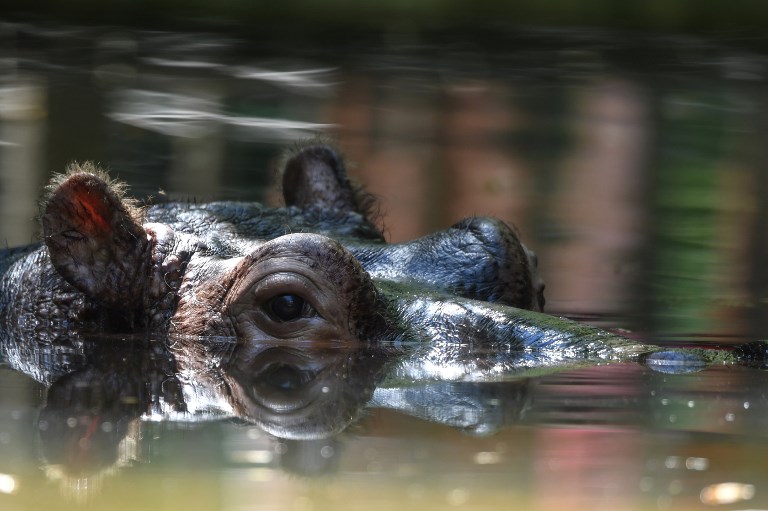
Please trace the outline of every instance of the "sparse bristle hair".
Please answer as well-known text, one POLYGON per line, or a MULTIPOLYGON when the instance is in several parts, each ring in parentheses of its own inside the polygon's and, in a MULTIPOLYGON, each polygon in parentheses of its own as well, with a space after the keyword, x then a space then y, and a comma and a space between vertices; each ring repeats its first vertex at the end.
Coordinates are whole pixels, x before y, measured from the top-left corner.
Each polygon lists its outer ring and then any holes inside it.
POLYGON ((138 200, 127 195, 128 189, 128 185, 122 181, 112 178, 107 171, 94 162, 90 161, 79 162, 73 161, 67 165, 64 172, 54 174, 44 188, 40 201, 39 211, 43 211, 46 205, 59 186, 72 176, 82 174, 89 174, 104 182, 120 201, 133 220, 139 223, 143 223, 144 209, 138 200))

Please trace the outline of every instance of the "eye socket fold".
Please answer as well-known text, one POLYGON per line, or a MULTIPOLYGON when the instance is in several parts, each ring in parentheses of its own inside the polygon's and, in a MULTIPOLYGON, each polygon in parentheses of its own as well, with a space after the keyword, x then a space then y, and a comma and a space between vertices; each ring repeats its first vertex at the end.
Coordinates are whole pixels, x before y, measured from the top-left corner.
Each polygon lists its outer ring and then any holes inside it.
POLYGON ((265 304, 268 312, 271 316, 280 321, 285 322, 296 320, 300 318, 312 315, 313 310, 309 304, 300 296, 293 294, 282 294, 271 299, 265 304))

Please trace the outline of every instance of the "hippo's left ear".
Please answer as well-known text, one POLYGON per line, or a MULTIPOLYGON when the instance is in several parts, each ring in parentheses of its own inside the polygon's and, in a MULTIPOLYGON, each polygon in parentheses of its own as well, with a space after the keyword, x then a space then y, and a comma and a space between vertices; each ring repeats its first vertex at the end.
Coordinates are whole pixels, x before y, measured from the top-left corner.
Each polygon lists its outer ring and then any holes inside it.
POLYGON ((92 298, 111 306, 131 307, 142 295, 146 283, 150 260, 148 236, 139 221, 140 211, 122 197, 122 187, 118 184, 111 182, 105 174, 92 164, 85 164, 81 166, 73 165, 68 174, 55 180, 49 187, 51 193, 43 200, 42 223, 44 238, 54 267, 65 280, 92 298))
POLYGON ((348 177, 345 162, 339 153, 328 144, 320 143, 299 147, 288 154, 285 160, 282 178, 283 194, 286 205, 307 209, 313 208, 352 212, 356 212, 372 222, 374 199, 359 187, 352 184, 348 177))

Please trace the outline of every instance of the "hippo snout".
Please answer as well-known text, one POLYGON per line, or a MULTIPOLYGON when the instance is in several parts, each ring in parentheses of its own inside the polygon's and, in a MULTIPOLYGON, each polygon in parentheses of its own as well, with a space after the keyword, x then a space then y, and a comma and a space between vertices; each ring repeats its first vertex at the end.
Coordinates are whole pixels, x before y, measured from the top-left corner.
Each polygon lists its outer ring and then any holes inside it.
POLYGON ((500 220, 486 217, 467 218, 451 227, 465 237, 464 242, 467 247, 471 247, 471 253, 474 260, 474 273, 468 282, 474 282, 476 299, 510 305, 520 308, 534 310, 543 310, 544 302, 544 283, 538 273, 538 257, 521 242, 516 231, 500 220))

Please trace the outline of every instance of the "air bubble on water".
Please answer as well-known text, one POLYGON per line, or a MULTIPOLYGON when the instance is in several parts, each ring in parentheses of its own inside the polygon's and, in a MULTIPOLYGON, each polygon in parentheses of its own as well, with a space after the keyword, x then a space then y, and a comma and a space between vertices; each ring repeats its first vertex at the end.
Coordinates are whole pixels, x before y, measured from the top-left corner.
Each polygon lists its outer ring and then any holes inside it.
POLYGON ((694 408, 695 406, 695 401, 691 400, 692 401, 688 401, 687 406, 690 408, 694 408))
POLYGON ((639 484, 641 492, 648 492, 653 490, 654 486, 654 479, 650 477, 642 477, 639 484))
POLYGON ((474 461, 476 464, 483 465, 496 464, 500 462, 501 458, 500 454, 498 452, 488 451, 481 451, 474 454, 474 461))
POLYGON ((69 417, 66 421, 67 426, 70 428, 75 428, 77 425, 78 420, 74 417, 69 417))
POLYGON ((661 400, 661 404, 665 406, 669 404, 669 399, 665 398, 664 398, 662 399, 661 400))
POLYGON ((690 470, 703 471, 707 470, 709 466, 709 461, 707 458, 699 457, 688 457, 685 462, 686 468, 690 470))
POLYGON ((320 449, 320 454, 322 457, 327 459, 332 457, 334 455, 335 451, 333 447, 328 445, 324 446, 320 449))
POLYGON ((13 476, 8 474, 0 473, 0 493, 7 494, 14 494, 18 489, 18 483, 17 479, 13 476))
POLYGON ((725 418, 726 421, 729 422, 733 422, 735 419, 735 415, 732 413, 726 413, 725 418))
POLYGON ((681 493, 683 489, 683 485, 682 481, 678 480, 674 480, 670 482, 668 487, 668 491, 670 495, 677 495, 681 493))
POLYGON ((680 457, 678 456, 668 456, 665 460, 664 464, 667 469, 676 469, 681 467, 682 465, 682 461, 680 457))
POLYGON ((744 409, 749 409, 750 405, 751 404, 747 401, 745 401, 743 405, 744 409))
POLYGON ((314 504, 311 499, 306 497, 302 496, 296 498, 293 503, 293 509, 296 511, 310 511, 315 508, 314 504))
POLYGON ((101 426, 101 430, 106 433, 108 433, 112 432, 113 428, 113 424, 108 421, 104 421, 101 426))
POLYGON ((368 472, 375 473, 382 472, 383 470, 383 466, 381 462, 377 461, 371 461, 366 465, 366 469, 368 472))
POLYGON ((40 431, 47 431, 49 426, 48 422, 44 420, 42 420, 38 422, 38 427, 40 431))
POLYGON ((700 499, 702 503, 710 505, 721 505, 734 504, 740 501, 751 500, 755 494, 755 489, 753 485, 736 482, 724 482, 710 485, 703 488, 700 493, 700 499))
POLYGON ((462 488, 455 488, 448 493, 447 498, 448 504, 454 506, 460 506, 466 503, 469 498, 469 494, 467 490, 462 488))
POLYGON ((330 392, 330 388, 328 386, 324 386, 321 388, 321 392, 325 394, 329 393, 330 392))
POLYGON ((409 498, 414 500, 423 498, 425 494, 425 489, 423 485, 419 484, 410 484, 407 488, 407 494, 409 498))

